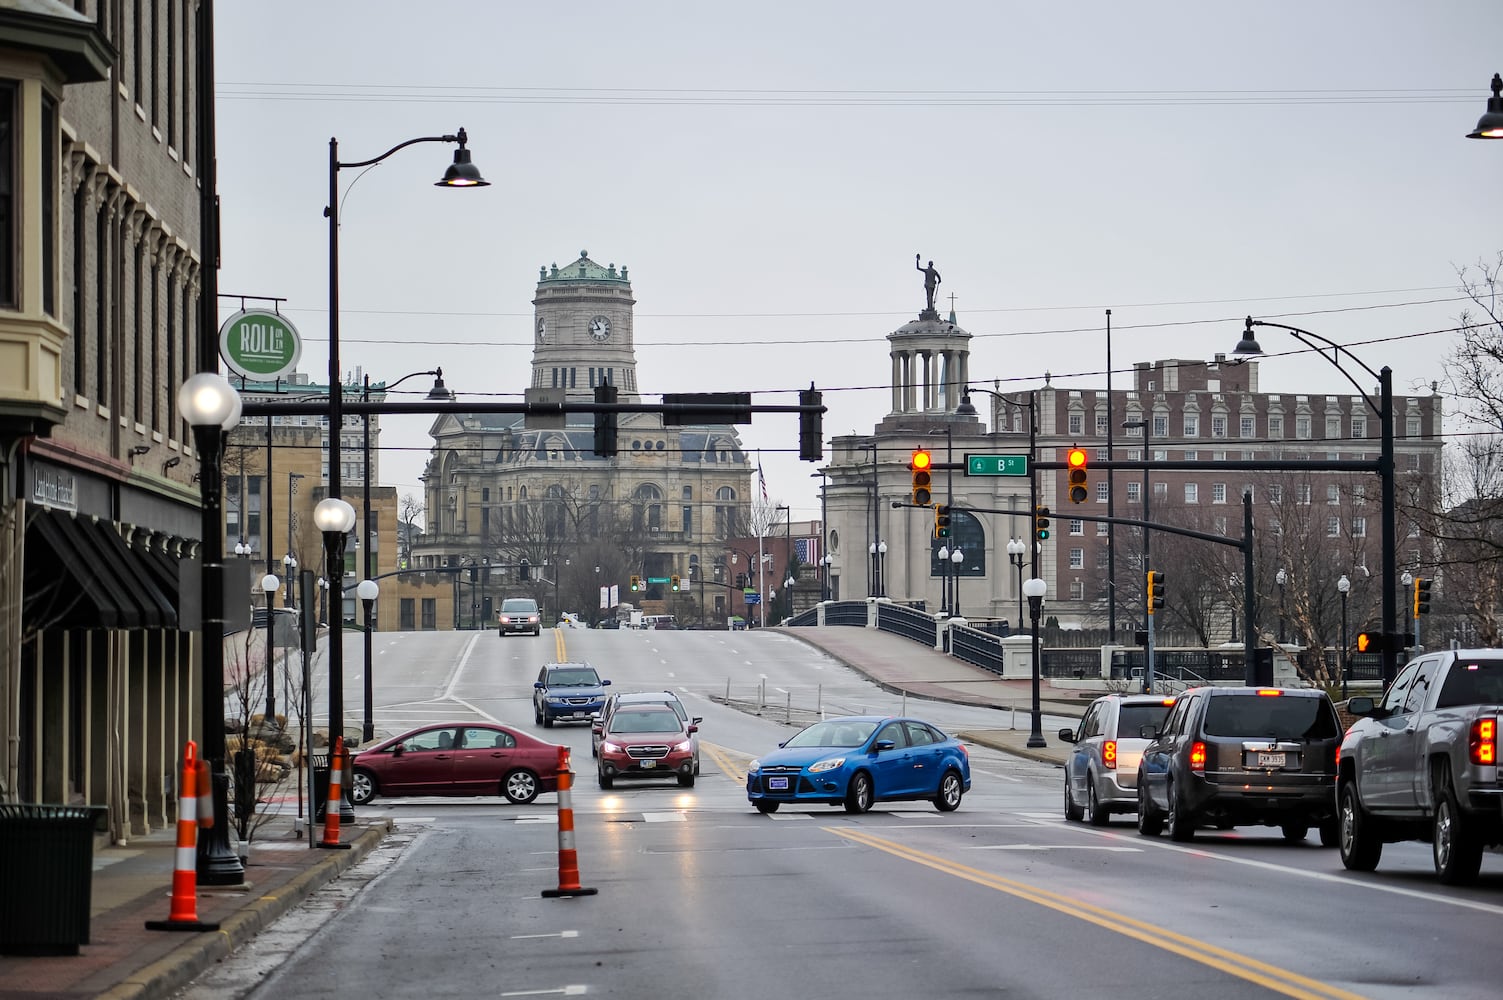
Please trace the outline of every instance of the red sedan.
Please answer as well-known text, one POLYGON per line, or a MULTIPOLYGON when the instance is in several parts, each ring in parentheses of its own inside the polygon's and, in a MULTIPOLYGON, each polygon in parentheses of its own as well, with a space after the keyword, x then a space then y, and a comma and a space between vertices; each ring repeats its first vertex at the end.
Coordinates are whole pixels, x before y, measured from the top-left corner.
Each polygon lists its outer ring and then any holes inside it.
POLYGON ((351 759, 351 795, 355 804, 363 804, 376 797, 501 795, 514 804, 527 804, 543 792, 557 791, 558 746, 507 726, 474 722, 461 724, 432 725, 415 729, 356 752, 351 759))

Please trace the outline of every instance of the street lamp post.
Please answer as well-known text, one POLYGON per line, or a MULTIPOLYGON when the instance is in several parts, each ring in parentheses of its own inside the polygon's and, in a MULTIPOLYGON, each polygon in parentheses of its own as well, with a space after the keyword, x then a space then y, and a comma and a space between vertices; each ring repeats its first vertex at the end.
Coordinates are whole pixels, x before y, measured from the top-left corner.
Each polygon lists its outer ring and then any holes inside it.
POLYGON ((941 574, 941 615, 948 615, 950 607, 949 602, 949 560, 950 552, 947 545, 943 544, 935 554, 940 566, 941 574))
POLYGON ((1340 595, 1341 603, 1341 643, 1338 662, 1341 675, 1341 699, 1346 700, 1349 675, 1347 617, 1347 605, 1350 581, 1344 573, 1337 582, 1337 589, 1340 595))
POLYGON ((1032 655, 1032 685, 1031 730, 1026 745, 1032 749, 1046 746, 1041 727, 1040 687, 1041 683, 1040 638, 1039 630, 1043 601, 1047 588, 1046 582, 1035 576, 1024 583, 1023 589, 1029 605, 1031 621, 1032 655))
POLYGON ((831 599, 830 572, 833 561, 833 558, 827 551, 821 560, 821 601, 828 601, 831 599))
POLYGON ((1015 568, 1017 572, 1018 602, 1019 609, 1018 630, 1022 630, 1024 620, 1023 599, 1024 601, 1023 583, 1024 556, 1027 550, 1026 544, 1021 539, 1013 538, 1008 541, 1006 548, 1009 561, 1015 568))
POLYGON ((1252 334, 1255 325, 1285 330, 1302 343, 1311 348, 1346 377, 1366 402, 1379 416, 1381 428, 1381 445, 1378 466, 1381 487, 1382 641, 1383 682, 1387 686, 1396 676, 1399 639, 1397 631, 1397 600, 1393 585, 1397 578, 1396 500, 1394 446, 1394 422, 1391 367, 1385 366, 1377 372, 1335 341, 1303 329, 1265 320, 1256 320, 1248 316, 1243 337, 1234 350, 1237 355, 1256 355, 1264 353, 1252 334), (1377 402, 1341 363, 1343 355, 1379 382, 1379 397, 1377 402))
POLYGON ((226 432, 239 422, 241 399, 225 377, 213 371, 203 371, 189 377, 177 391, 178 410, 191 425, 200 462, 199 473, 202 503, 201 524, 201 606, 203 755, 210 769, 214 815, 217 821, 198 839, 197 882, 206 885, 243 885, 246 874, 237 852, 229 844, 228 775, 225 767, 224 688, 224 614, 222 480, 221 463, 226 432))
POLYGON ((266 574, 261 581, 261 587, 265 596, 266 630, 265 682, 267 688, 264 718, 266 722, 272 722, 276 718, 274 660, 273 596, 282 583, 274 574, 266 574))
POLYGON ((786 617, 791 617, 795 612, 793 604, 795 580, 790 570, 788 577, 785 580, 785 595, 788 607, 786 617))
POLYGON ((1276 571, 1275 580, 1279 590, 1279 633, 1278 640, 1281 645, 1286 644, 1286 619, 1285 588, 1287 581, 1287 572, 1281 567, 1276 571))
POLYGON ((1404 640, 1406 648, 1413 648, 1416 644, 1411 641, 1413 630, 1411 626, 1411 618, 1412 602, 1410 598, 1411 593, 1410 589, 1414 581, 1412 574, 1406 570, 1401 576, 1400 581, 1405 595, 1404 606, 1404 640))
POLYGON ((887 597, 886 587, 885 558, 888 548, 884 538, 877 543, 878 567, 878 584, 879 590, 878 597, 887 597))
POLYGON ((964 552, 957 546, 950 554, 950 558, 953 565, 952 584, 953 593, 952 606, 952 617, 961 617, 959 586, 959 577, 964 558, 964 552))
POLYGON ((374 739, 373 701, 373 673, 371 633, 375 625, 375 602, 379 594, 379 585, 368 577, 357 585, 356 592, 365 610, 365 640, 364 644, 365 666, 363 692, 363 717, 362 744, 374 739))
POLYGON ((283 556, 282 562, 284 569, 284 578, 288 581, 286 591, 284 595, 284 608, 296 607, 296 596, 294 588, 295 575, 298 564, 296 559, 290 551, 283 556))
MULTIPOLYGON (((349 503, 337 497, 326 497, 314 509, 314 523, 323 536, 326 561, 331 576, 335 603, 329 631, 328 726, 330 743, 344 735, 343 696, 343 631, 344 559, 347 535, 355 524, 355 510, 349 503)), ((340 810, 342 820, 349 802, 341 801, 340 810)), ((348 813, 353 819, 353 807, 348 813)))
POLYGON ((320 592, 319 623, 327 623, 327 610, 329 583, 327 579, 323 577, 318 577, 318 584, 320 592))

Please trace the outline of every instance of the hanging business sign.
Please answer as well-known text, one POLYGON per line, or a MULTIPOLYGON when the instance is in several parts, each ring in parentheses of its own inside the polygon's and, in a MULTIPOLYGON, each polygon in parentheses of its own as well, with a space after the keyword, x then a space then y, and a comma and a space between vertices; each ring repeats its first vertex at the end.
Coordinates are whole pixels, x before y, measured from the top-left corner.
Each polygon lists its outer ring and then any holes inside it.
POLYGON ((230 317, 220 328, 220 353, 233 373, 259 381, 270 381, 295 371, 301 352, 301 338, 294 326, 285 316, 265 310, 253 309, 241 311, 230 317))

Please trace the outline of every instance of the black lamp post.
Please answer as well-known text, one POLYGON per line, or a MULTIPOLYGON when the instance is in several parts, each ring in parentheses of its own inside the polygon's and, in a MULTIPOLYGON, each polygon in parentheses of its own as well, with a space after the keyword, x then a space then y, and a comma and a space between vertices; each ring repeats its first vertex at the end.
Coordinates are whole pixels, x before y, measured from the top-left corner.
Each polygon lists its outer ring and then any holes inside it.
POLYGON ((1020 539, 1009 539, 1006 549, 1010 563, 1015 567, 1017 574, 1018 598, 1019 610, 1018 627, 1021 632, 1024 619, 1023 602, 1024 598, 1023 589, 1023 573, 1027 544, 1020 539))
MULTIPOLYGON (((334 739, 344 736, 343 697, 343 635, 344 559, 347 536, 355 524, 355 510, 349 503, 337 497, 327 497, 316 505, 313 516, 315 525, 322 534, 326 561, 331 578, 335 604, 329 630, 329 674, 328 681, 329 739, 332 747, 334 739)), ((341 819, 354 818, 353 806, 345 798, 340 805, 341 819)))
POLYGON ((959 589, 959 580, 964 558, 964 554, 958 545, 950 552, 950 559, 953 567, 952 580, 952 607, 951 612, 953 617, 961 617, 961 611, 959 589))
POLYGON ((363 716, 362 743, 371 741, 374 737, 372 651, 371 633, 375 626, 375 603, 379 593, 378 584, 367 577, 357 585, 356 592, 363 606, 365 614, 364 660, 365 664, 363 692, 363 716))
POLYGON ((265 681, 267 689, 266 699, 265 720, 269 723, 275 719, 276 713, 275 698, 273 597, 282 582, 273 574, 266 574, 261 581, 261 587, 265 596, 266 632, 265 681))
POLYGON ((942 544, 934 555, 939 564, 941 580, 941 602, 940 615, 947 617, 950 613, 950 592, 949 588, 950 576, 950 550, 946 544, 942 544))
POLYGON ((1350 581, 1344 573, 1337 582, 1337 588, 1341 601, 1341 639, 1340 654, 1338 663, 1341 676, 1341 699, 1346 700, 1349 677, 1347 614, 1347 605, 1350 581))
POLYGON ((821 602, 831 600, 830 573, 833 562, 833 558, 830 554, 826 553, 820 561, 821 571, 820 577, 821 585, 821 602))
POLYGON ((1287 581, 1287 572, 1281 567, 1276 571, 1275 580, 1279 590, 1279 631, 1278 640, 1281 645, 1286 644, 1286 621, 1285 588, 1287 581))
POLYGON ((1406 597, 1403 603, 1404 609, 1404 642, 1406 650, 1416 645, 1411 639, 1413 631, 1410 620, 1412 605, 1410 588, 1415 580, 1411 572, 1405 571, 1399 579, 1406 597))
POLYGON ((226 378, 216 372, 204 371, 189 377, 177 391, 178 410, 191 425, 200 462, 199 474, 202 500, 201 527, 201 605, 203 756, 210 770, 215 823, 198 839, 197 880, 202 885, 240 885, 246 880, 243 864, 229 843, 228 776, 225 764, 226 745, 224 722, 224 623, 222 476, 221 464, 226 431, 237 425, 241 410, 240 398, 226 378))
POLYGON ((1047 588, 1046 581, 1035 577, 1024 582, 1023 589, 1029 605, 1031 621, 1032 655, 1032 685, 1031 730, 1026 745, 1032 749, 1047 746, 1041 730, 1041 716, 1040 693, 1041 682, 1040 637, 1039 630, 1043 601, 1047 588))
MULTIPOLYGON (((284 608, 293 608, 296 604, 296 596, 294 588, 294 582, 298 564, 296 559, 289 550, 283 557, 282 562, 284 569, 284 578, 288 583, 284 595, 284 608)), ((289 520, 291 511, 289 506, 289 520)))

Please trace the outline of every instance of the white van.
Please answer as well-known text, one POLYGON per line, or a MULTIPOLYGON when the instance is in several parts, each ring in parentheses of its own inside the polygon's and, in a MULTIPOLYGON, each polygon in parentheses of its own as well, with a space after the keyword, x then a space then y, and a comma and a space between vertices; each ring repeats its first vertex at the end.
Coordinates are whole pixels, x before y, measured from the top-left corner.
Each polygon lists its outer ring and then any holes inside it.
POLYGON ((677 629, 675 616, 670 614, 661 614, 657 615, 643 615, 640 628, 647 630, 662 628, 667 629, 677 629))

